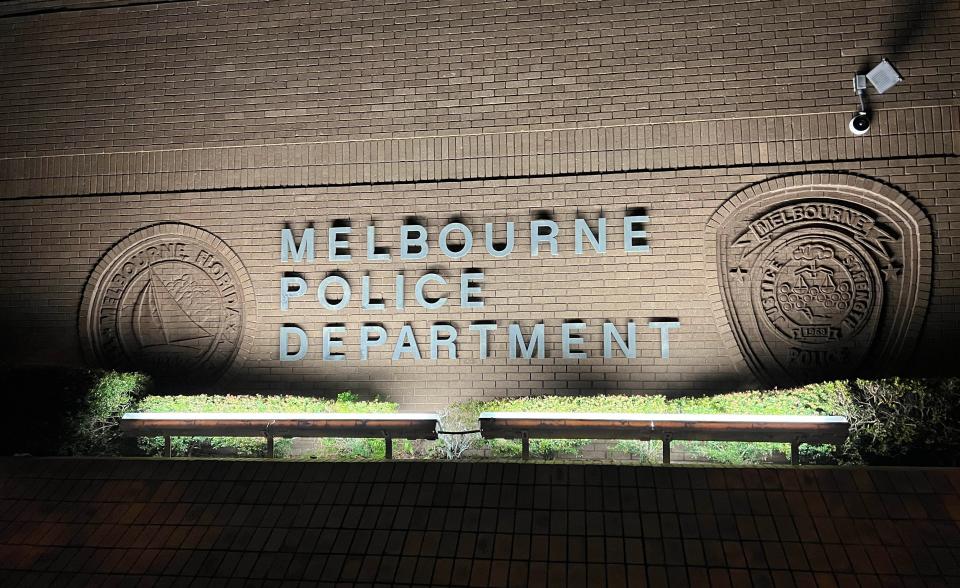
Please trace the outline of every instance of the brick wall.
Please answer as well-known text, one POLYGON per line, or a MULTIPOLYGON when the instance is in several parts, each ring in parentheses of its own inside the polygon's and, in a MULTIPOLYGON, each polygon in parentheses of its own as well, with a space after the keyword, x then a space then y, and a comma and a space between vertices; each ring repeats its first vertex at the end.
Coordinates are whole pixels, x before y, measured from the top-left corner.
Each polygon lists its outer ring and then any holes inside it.
POLYGON ((15 16, 20 13, 72 2, 8 2, 0 26, 1 73, 6 82, 0 90, 0 119, 5 121, 0 150, 4 154, 275 142, 337 138, 387 137, 588 125, 609 125, 765 114, 849 110, 854 103, 849 78, 861 66, 887 54, 911 77, 895 94, 871 98, 877 106, 936 105, 956 97, 958 48, 953 40, 960 14, 950 2, 939 2, 918 21, 906 2, 766 2, 662 1, 558 2, 528 1, 336 2, 219 0, 215 2, 167 2, 122 7, 127 2, 97 2, 121 7, 15 16))
MULTIPOLYGON (((464 398, 549 392, 701 392, 762 383, 726 331, 705 266, 705 228, 712 214, 737 192, 772 178, 822 172, 839 191, 867 177, 906 197, 930 222, 924 249, 930 274, 915 340, 885 370, 927 374, 951 372, 952 344, 960 333, 960 221, 956 179, 960 138, 959 14, 946 3, 921 15, 891 3, 744 2, 446 3, 171 2, 156 3, 22 1, 0 7, 0 207, 0 328, 11 335, 2 344, 9 364, 110 361, 89 338, 89 294, 125 241, 172 222, 203 230, 202 242, 228 256, 245 288, 242 331, 215 389, 382 393, 416 409, 464 398), (361 310, 357 301, 362 276, 369 273, 374 293, 390 288, 398 271, 411 281, 429 271, 453 281, 468 269, 484 271, 483 310, 463 310, 455 299, 438 311, 417 308, 408 292, 405 310, 361 310), (454 261, 433 249, 424 261, 365 262, 364 227, 374 223, 395 257, 400 226, 414 217, 430 231, 432 246, 441 227, 455 219, 474 230, 475 253, 454 261), (383 325, 393 342, 403 324, 411 324, 425 356, 432 323, 452 323, 460 331, 459 359, 390 361, 390 347, 377 348, 361 362, 357 337, 361 324, 383 325), (844 127, 856 104, 849 77, 886 54, 907 80, 885 95, 869 95, 876 114, 870 134, 854 139, 844 127), (317 263, 279 263, 281 228, 327 230, 333 223, 351 226, 350 262, 330 263, 321 237, 317 263), (540 320, 546 325, 546 358, 521 361, 507 358, 507 325, 516 321, 527 333, 540 320), (607 254, 574 254, 572 219, 602 216, 611 224, 607 254), (601 324, 608 320, 623 330, 628 319, 637 322, 637 358, 601 358, 601 324), (341 273, 353 287, 354 299, 342 312, 325 311, 313 296, 318 282, 332 271, 341 273), (517 223, 517 252, 502 260, 482 254, 484 222, 517 223), (529 221, 546 217, 560 223, 559 256, 529 256, 529 221), (623 252, 621 218, 632 211, 647 216, 649 254, 623 252), (302 362, 279 361, 278 330, 294 324, 309 334, 311 349, 302 362), (560 325, 584 320, 588 359, 561 358, 560 325), (329 324, 344 324, 346 361, 324 361, 320 355, 321 328, 329 324), (286 272, 305 278, 311 292, 280 311, 280 278, 286 272), (487 360, 467 326, 486 319, 499 321, 487 360), (670 358, 661 358, 660 333, 647 322, 676 318, 682 325, 670 334, 670 358)), ((881 330, 893 311, 886 306, 875 321, 881 330)))

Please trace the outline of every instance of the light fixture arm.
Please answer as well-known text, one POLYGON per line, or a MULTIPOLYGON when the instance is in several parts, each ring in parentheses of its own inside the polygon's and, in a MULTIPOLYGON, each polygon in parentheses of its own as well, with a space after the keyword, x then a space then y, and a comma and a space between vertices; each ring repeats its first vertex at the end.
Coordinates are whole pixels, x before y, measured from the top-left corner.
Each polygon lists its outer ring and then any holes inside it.
POLYGON ((867 84, 867 76, 860 74, 858 74, 853 76, 853 86, 859 102, 859 112, 867 112, 867 109, 865 97, 867 84))
POLYGON ((854 75, 853 80, 854 90, 857 96, 859 105, 859 109, 848 122, 848 128, 853 135, 857 136, 861 136, 867 133, 870 127, 871 117, 867 104, 866 88, 867 84, 867 76, 863 75, 854 75))
POLYGON ((879 64, 864 74, 855 74, 853 77, 853 86, 859 102, 859 114, 869 115, 867 91, 868 82, 873 86, 877 93, 882 94, 904 80, 893 64, 889 62, 886 58, 882 58, 879 64))

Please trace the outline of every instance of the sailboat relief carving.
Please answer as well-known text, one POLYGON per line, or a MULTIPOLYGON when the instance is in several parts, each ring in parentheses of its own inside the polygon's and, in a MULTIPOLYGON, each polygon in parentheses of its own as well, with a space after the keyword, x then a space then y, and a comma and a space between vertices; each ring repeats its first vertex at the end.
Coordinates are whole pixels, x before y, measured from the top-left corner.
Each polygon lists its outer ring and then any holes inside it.
POLYGON ((87 353, 100 365, 146 371, 158 377, 189 375, 192 382, 198 384, 214 381, 231 366, 242 346, 248 319, 244 304, 253 300, 249 280, 238 258, 216 236, 185 225, 158 225, 133 234, 109 251, 91 275, 84 297, 81 332, 87 353))

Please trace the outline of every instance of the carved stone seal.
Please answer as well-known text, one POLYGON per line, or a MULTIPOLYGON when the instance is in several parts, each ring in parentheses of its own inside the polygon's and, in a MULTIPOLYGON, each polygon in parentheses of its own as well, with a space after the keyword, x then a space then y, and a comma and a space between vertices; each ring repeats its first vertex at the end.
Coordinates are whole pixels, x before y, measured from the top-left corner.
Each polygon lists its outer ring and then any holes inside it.
POLYGON ((801 174, 764 182, 735 195, 714 214, 707 226, 706 258, 709 277, 717 286, 713 290, 722 336, 733 338, 752 374, 770 384, 787 384, 876 371, 907 359, 922 322, 929 292, 931 264, 930 224, 923 212, 900 193, 878 182, 846 174, 801 174))
POLYGON ((200 229, 180 224, 163 224, 138 231, 114 246, 97 265, 86 286, 81 311, 81 339, 88 356, 102 366, 141 370, 161 378, 172 376, 188 379, 187 385, 209 383, 215 380, 229 368, 241 348, 245 330, 245 304, 253 301, 250 282, 239 259, 220 239, 200 229))

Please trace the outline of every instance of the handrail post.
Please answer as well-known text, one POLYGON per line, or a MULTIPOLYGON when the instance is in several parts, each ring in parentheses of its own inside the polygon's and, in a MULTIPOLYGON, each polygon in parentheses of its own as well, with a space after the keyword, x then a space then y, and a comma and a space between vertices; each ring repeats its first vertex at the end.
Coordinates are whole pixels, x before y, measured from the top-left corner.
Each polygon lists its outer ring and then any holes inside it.
POLYGON ((274 438, 271 434, 266 436, 267 446, 267 458, 274 458, 274 438))
POLYGON ((388 433, 385 437, 385 459, 390 461, 393 457, 393 439, 388 433))
POLYGON ((799 451, 800 439, 798 436, 791 444, 791 465, 795 466, 799 466, 799 451))
POLYGON ((665 435, 663 439, 662 456, 662 462, 665 464, 670 464, 671 462, 670 447, 671 439, 669 434, 665 435))
POLYGON ((529 450, 530 445, 529 442, 529 436, 527 432, 523 431, 521 436, 522 448, 522 460, 528 460, 530 451, 529 450))
POLYGON ((170 458, 168 457, 172 457, 172 444, 170 435, 166 435, 164 438, 164 456, 170 458))

